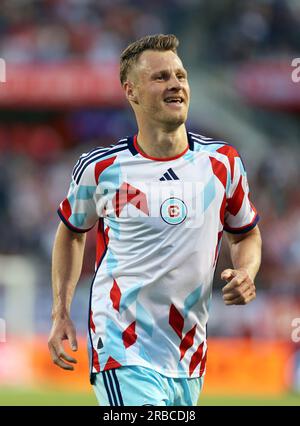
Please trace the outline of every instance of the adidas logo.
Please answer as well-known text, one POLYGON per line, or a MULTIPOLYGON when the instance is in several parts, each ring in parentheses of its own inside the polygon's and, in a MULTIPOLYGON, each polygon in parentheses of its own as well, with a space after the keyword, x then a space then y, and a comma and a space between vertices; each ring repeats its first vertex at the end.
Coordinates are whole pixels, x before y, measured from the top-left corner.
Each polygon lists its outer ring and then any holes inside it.
POLYGON ((171 180, 179 180, 178 176, 175 173, 172 168, 169 168, 165 174, 164 172, 164 175, 159 179, 160 181, 171 180))

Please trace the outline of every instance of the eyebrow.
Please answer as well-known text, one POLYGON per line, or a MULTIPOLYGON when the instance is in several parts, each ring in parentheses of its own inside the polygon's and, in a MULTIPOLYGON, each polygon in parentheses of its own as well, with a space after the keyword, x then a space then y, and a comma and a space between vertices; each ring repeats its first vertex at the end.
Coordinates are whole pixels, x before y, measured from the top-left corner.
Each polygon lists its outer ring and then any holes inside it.
MULTIPOLYGON (((165 74, 170 72, 170 70, 168 69, 161 69, 163 70, 153 71, 155 72, 151 73, 151 76, 153 76, 157 74, 165 74)), ((178 68, 174 71, 177 73, 179 72, 184 74, 187 75, 187 71, 183 68, 178 68)))

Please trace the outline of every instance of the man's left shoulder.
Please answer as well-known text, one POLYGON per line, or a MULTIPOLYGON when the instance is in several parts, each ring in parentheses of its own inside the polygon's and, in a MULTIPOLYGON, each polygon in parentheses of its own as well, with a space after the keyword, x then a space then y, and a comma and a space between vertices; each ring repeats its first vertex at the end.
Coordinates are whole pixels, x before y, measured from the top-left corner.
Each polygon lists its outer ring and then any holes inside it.
POLYGON ((188 131, 189 137, 195 151, 208 151, 211 155, 212 153, 221 154, 231 158, 234 157, 239 157, 239 154, 236 148, 227 142, 222 140, 216 139, 212 137, 206 136, 188 131))

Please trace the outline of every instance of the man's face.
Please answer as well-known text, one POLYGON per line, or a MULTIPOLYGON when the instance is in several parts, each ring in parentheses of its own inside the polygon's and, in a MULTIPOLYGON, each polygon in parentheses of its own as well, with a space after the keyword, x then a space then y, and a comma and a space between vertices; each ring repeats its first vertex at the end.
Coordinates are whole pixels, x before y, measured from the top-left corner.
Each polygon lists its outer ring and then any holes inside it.
POLYGON ((136 66, 131 72, 133 92, 136 100, 132 103, 138 119, 146 120, 150 120, 172 128, 180 125, 186 122, 190 98, 190 91, 186 72, 179 57, 173 51, 157 51, 147 50, 141 54, 136 66))

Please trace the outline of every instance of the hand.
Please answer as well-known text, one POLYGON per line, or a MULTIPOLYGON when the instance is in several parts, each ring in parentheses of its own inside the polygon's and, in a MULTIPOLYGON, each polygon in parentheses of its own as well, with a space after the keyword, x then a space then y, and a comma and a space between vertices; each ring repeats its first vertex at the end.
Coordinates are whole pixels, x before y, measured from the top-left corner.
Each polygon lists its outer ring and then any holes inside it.
POLYGON ((246 269, 225 269, 221 275, 221 279, 226 280, 227 284, 222 288, 224 304, 228 305, 244 305, 248 303, 256 298, 256 291, 254 283, 246 269))
POLYGON ((54 319, 52 329, 49 338, 48 342, 48 346, 51 356, 53 363, 63 369, 68 370, 74 370, 73 366, 67 363, 67 362, 75 364, 77 363, 76 359, 68 355, 65 351, 63 345, 63 340, 68 340, 71 347, 72 351, 77 351, 77 346, 76 333, 74 325, 69 317, 60 318, 54 319))

